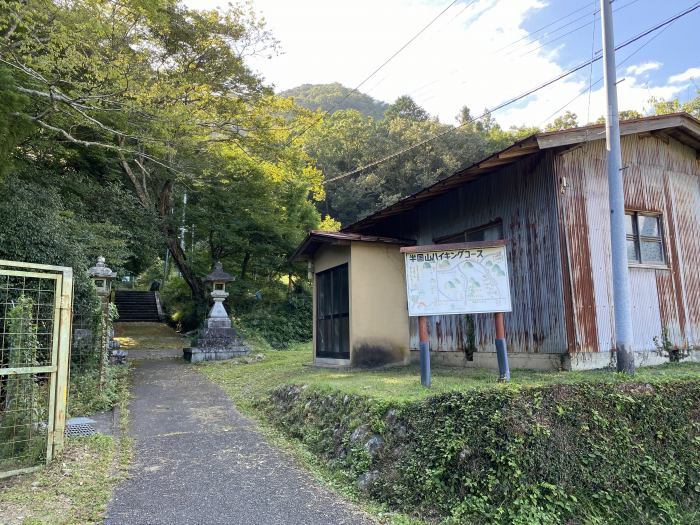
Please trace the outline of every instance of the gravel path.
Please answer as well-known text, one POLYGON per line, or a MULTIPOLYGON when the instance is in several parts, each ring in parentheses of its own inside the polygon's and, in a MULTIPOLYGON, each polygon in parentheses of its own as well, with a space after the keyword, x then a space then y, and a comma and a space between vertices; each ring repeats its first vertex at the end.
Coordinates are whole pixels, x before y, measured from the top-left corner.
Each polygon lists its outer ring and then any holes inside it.
POLYGON ((130 433, 135 441, 135 456, 129 478, 117 487, 105 523, 109 525, 207 524, 248 525, 330 525, 335 524, 368 525, 374 522, 353 506, 325 489, 307 473, 298 467, 281 451, 269 445, 251 420, 240 414, 223 391, 181 360, 161 359, 137 361, 134 372, 130 433))

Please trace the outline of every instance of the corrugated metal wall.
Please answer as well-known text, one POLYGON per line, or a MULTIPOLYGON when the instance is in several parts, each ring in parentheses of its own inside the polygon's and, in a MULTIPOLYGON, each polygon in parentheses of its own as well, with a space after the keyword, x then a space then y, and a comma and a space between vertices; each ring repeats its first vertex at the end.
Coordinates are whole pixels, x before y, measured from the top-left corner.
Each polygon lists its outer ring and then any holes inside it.
MULTIPOLYGON (((662 328, 667 328, 674 343, 694 345, 700 335, 700 275, 695 266, 700 257, 700 172, 695 151, 670 138, 666 140, 657 137, 635 135, 622 138, 626 208, 662 213, 668 269, 630 268, 635 345, 638 350, 654 349, 653 337, 661 335, 662 328)), ((563 259, 571 274, 569 288, 565 287, 565 304, 575 323, 568 327, 570 351, 606 351, 612 347, 614 325, 610 260, 610 228, 606 166, 605 142, 601 140, 582 145, 554 157, 558 177, 566 177, 567 187, 559 196, 560 217, 565 241, 563 259)))
MULTIPOLYGON (((559 188, 552 171, 553 158, 551 153, 542 153, 476 181, 424 204, 410 217, 402 217, 402 222, 391 225, 391 235, 417 239, 419 244, 434 244, 434 239, 483 225, 501 219, 505 239, 509 240, 508 253, 510 269, 513 312, 505 315, 505 321, 509 350, 517 352, 561 353, 566 350, 565 328, 558 226, 555 195, 559 188)), ((468 345, 468 324, 465 316, 436 316, 429 319, 430 347, 439 351, 464 351, 468 345)), ((474 315, 474 332, 477 351, 495 351, 495 332, 492 314, 474 315)), ((417 320, 411 320, 411 349, 418 349, 417 320)))

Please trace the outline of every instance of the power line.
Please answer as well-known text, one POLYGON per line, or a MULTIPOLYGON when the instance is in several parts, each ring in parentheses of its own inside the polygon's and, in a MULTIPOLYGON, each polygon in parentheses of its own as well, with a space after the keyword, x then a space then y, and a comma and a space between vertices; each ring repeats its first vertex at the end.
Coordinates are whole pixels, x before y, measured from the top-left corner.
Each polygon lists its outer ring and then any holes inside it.
MULTIPOLYGON (((554 42, 562 39, 585 28, 593 23, 594 26, 596 18, 600 11, 594 7, 593 11, 580 16, 569 22, 554 29, 550 32, 548 32, 543 36, 548 36, 557 32, 580 20, 593 15, 593 22, 588 22, 553 38, 519 55, 520 59, 554 42)), ((465 70, 464 66, 451 71, 449 78, 442 78, 436 79, 409 92, 410 96, 433 85, 447 81, 456 73, 465 70)), ((505 53, 506 57, 522 49, 523 50, 534 44, 538 43, 537 37, 505 53)), ((541 30, 569 17, 570 16, 584 9, 585 7, 576 10, 570 13, 541 28, 541 30)), ((614 12, 621 10, 639 1, 640 0, 632 0, 627 3, 615 9, 614 12)), ((427 98, 420 98, 420 94, 417 102, 423 104, 437 95, 432 95, 427 98)), ((510 44, 511 45, 515 43, 531 37, 536 31, 510 44)), ((510 46, 505 46, 493 53, 495 55, 510 46)), ((459 85, 467 84, 470 80, 463 80, 459 85)))
MULTIPOLYGON (((588 5, 584 5, 584 6, 571 12, 570 13, 559 18, 533 31, 518 39, 513 41, 506 45, 496 50, 495 53, 498 53, 517 43, 529 38, 533 35, 538 33, 549 27, 558 23, 583 10, 588 8, 588 5)), ((587 14, 581 16, 570 22, 572 23, 590 15, 587 14)), ((553 30, 556 31, 562 28, 560 28, 553 30)))
MULTIPOLYGON (((560 40, 589 26, 592 24, 594 25, 600 11, 599 9, 594 11, 593 16, 594 17, 592 22, 588 22, 573 29, 565 33, 540 44, 540 45, 529 50, 520 55, 521 58, 536 51, 556 41, 560 40)), ((617 12, 639 1, 640 0, 631 0, 631 1, 615 9, 613 12, 617 12)), ((533 39, 533 41, 522 47, 526 47, 537 41, 533 39)))
MULTIPOLYGON (((335 103, 327 113, 331 113, 361 87, 411 44, 445 13, 453 6, 459 2, 459 0, 453 0, 445 8, 417 33, 412 37, 368 76, 354 88, 349 91, 341 100, 335 103)), ((305 134, 310 129, 319 123, 323 116, 322 114, 313 122, 306 127, 299 133, 291 138, 285 145, 285 147, 305 134)), ((471 5, 477 1, 472 0, 471 5)))
MULTIPOLYGON (((486 111, 478 117, 472 118, 457 126, 406 147, 369 164, 342 174, 324 181, 324 185, 359 173, 377 165, 383 163, 407 152, 443 137, 494 112, 525 98, 546 87, 584 68, 593 62, 599 61, 603 57, 599 49, 595 57, 576 66, 548 81, 486 111)), ((700 1, 690 7, 666 20, 630 38, 614 49, 617 51, 672 23, 682 17, 700 8, 700 1)))
MULTIPOLYGON (((601 76, 594 82, 590 84, 590 86, 585 88, 563 106, 558 109, 541 122, 539 126, 542 126, 569 106, 588 91, 590 92, 590 88, 598 85, 603 81, 603 77, 601 76)), ((670 28, 673 22, 665 27, 658 33, 650 38, 647 42, 644 43, 618 63, 617 70, 620 70, 621 67, 633 57, 658 38, 663 35, 664 32, 670 28)), ((590 121, 590 118, 586 119, 590 121)))

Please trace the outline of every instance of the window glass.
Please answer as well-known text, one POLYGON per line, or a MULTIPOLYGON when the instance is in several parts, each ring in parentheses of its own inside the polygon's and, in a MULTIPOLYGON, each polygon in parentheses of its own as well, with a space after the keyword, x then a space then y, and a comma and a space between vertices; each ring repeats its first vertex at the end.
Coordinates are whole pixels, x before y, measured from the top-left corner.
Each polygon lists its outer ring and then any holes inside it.
POLYGON ((639 262, 639 257, 637 253, 637 243, 633 240, 627 239, 627 253, 628 261, 639 262))
POLYGON ((469 229, 461 233, 453 235, 436 240, 436 243, 440 244, 466 242, 477 242, 499 240, 503 239, 503 233, 502 222, 498 221, 490 224, 469 229))
POLYGON ((626 217, 627 249, 628 262, 647 264, 664 264, 665 260, 662 233, 661 217, 657 215, 642 214, 637 212, 627 212, 626 217))
POLYGON ((641 250, 641 261, 648 263, 662 263, 664 262, 662 246, 661 242, 656 242, 642 241, 640 246, 641 250))
POLYGON ((651 216, 639 215, 639 234, 642 236, 650 236, 659 237, 659 221, 658 216, 651 216))

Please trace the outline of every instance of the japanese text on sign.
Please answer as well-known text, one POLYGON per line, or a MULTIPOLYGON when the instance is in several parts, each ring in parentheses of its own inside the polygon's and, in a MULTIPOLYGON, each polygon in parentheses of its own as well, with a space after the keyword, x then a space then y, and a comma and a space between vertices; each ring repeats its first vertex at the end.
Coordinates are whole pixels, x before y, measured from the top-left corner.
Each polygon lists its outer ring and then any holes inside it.
POLYGON ((420 247, 416 248, 417 252, 406 253, 405 258, 409 316, 415 316, 499 312, 511 312, 510 288, 505 246, 438 251, 428 251, 420 253, 420 247))

